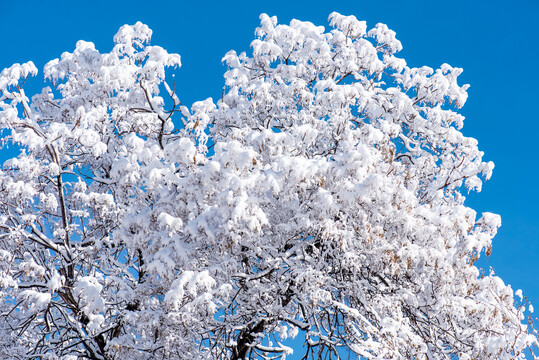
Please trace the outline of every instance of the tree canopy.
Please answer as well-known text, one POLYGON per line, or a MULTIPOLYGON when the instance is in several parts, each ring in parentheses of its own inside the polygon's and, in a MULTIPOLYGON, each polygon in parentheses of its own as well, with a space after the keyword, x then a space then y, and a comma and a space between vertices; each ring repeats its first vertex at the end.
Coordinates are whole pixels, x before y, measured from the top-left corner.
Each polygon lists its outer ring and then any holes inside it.
POLYGON ((440 69, 412 68, 396 55, 402 47, 394 32, 381 23, 368 30, 365 22, 333 12, 329 17, 330 30, 297 20, 279 26, 276 18, 261 14, 251 54, 230 52, 222 59, 227 67, 222 98, 183 105, 167 69, 180 66, 180 56, 150 44, 152 31, 142 23, 119 28, 112 51, 100 54, 91 42, 79 41, 73 53, 66 53, 44 66, 47 87, 30 99, 22 88, 27 78, 38 73, 33 63, 17 64, 0 72, 0 124, 3 147, 16 146, 21 152, 3 163, 0 180, 0 355, 15 359, 269 359, 293 354, 297 358, 338 358, 348 353, 367 359, 522 359, 524 349, 537 345, 537 333, 525 313, 533 308, 496 275, 483 273, 474 264, 483 253, 491 254, 491 241, 502 221, 492 213, 479 214, 465 205, 465 191, 480 191, 483 180, 490 178, 494 165, 484 161, 476 140, 461 134, 464 117, 457 112, 466 102, 468 85, 457 84, 461 69, 444 64, 440 69), (291 348, 289 339, 300 337, 303 348, 291 348))

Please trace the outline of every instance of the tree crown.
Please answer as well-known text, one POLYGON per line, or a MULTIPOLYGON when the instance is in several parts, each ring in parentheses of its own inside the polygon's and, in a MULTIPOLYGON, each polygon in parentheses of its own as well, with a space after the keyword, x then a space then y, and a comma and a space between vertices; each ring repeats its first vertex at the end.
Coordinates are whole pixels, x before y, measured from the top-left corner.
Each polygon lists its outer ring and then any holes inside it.
POLYGON ((21 154, 6 161, 0 173, 0 355, 11 358, 52 359, 115 359, 284 358, 293 351, 284 340, 298 336, 304 337, 304 358, 326 356, 338 358, 346 350, 362 358, 385 359, 508 359, 523 358, 523 349, 538 343, 533 327, 525 322, 526 301, 515 301, 513 290, 494 274, 482 275, 474 264, 484 250, 490 255, 492 239, 501 223, 498 215, 485 213, 479 216, 464 204, 463 190, 480 191, 483 180, 490 177, 494 164, 483 160, 475 139, 462 135, 463 117, 457 110, 466 103, 468 86, 456 82, 462 70, 445 64, 439 69, 411 68, 397 54, 402 47, 394 32, 381 23, 370 29, 354 17, 332 13, 329 18, 331 30, 293 19, 289 25, 279 25, 276 18, 262 14, 250 55, 231 51, 222 58, 227 67, 222 99, 196 102, 189 109, 180 102, 174 83, 165 82, 167 68, 181 66, 180 56, 150 44, 152 32, 146 25, 123 26, 116 35, 111 53, 99 53, 91 42, 78 41, 74 52, 46 64, 44 73, 50 84, 29 100, 22 86, 27 78, 38 73, 33 63, 16 64, 0 73, 0 122, 4 145, 18 145, 21 154))

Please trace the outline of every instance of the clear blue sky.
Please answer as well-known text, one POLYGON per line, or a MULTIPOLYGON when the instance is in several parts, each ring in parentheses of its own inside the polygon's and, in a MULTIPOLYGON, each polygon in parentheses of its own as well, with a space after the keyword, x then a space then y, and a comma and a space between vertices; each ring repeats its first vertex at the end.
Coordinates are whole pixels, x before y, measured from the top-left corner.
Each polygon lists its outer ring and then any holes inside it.
MULTIPOLYGON (((247 50, 258 24, 258 15, 262 12, 277 16, 280 22, 288 23, 293 17, 326 26, 328 14, 333 11, 355 15, 371 27, 382 21, 395 31, 404 48, 400 55, 411 65, 437 67, 444 63, 465 68, 459 82, 471 84, 468 101, 462 111, 466 117, 464 133, 478 139, 486 160, 494 161, 496 166, 492 179, 484 185, 483 192, 469 196, 467 203, 477 211, 490 211, 501 215, 503 225, 494 241, 493 252, 489 262, 482 265, 493 267, 500 276, 515 289, 521 288, 539 310, 539 283, 535 280, 539 270, 539 161, 538 146, 539 116, 536 108, 539 104, 539 73, 535 67, 539 64, 539 0, 489 1, 456 0, 446 1, 360 0, 348 1, 242 1, 130 1, 96 0, 90 1, 0 0, 0 69, 17 62, 34 61, 40 71, 48 60, 59 57, 63 51, 72 51, 77 40, 93 41, 101 52, 108 52, 113 45, 112 38, 121 25, 139 20, 149 25, 154 32, 152 43, 181 54, 183 66, 177 79, 181 99, 186 104, 209 97, 219 98, 223 84, 221 58, 230 49, 247 50)), ((30 85, 38 86, 40 81, 34 81, 30 85)))

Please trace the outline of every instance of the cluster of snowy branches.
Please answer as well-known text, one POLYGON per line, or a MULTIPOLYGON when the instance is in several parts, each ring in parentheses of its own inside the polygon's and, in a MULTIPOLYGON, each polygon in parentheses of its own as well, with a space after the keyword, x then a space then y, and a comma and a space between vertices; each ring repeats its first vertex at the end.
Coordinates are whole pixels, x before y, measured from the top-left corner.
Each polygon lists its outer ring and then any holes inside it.
POLYGON ((231 51, 223 59, 227 66, 223 99, 195 102, 190 109, 182 105, 173 82, 165 82, 167 68, 180 66, 180 56, 150 44, 151 30, 141 23, 119 29, 111 53, 100 54, 90 42, 79 41, 74 51, 48 63, 43 72, 50 85, 29 99, 22 86, 28 77, 38 73, 33 63, 17 64, 0 72, 0 124, 3 146, 18 146, 20 154, 4 162, 0 175, 0 357, 14 359, 230 359, 287 357, 295 349, 295 356, 336 358, 350 352, 367 359, 521 359, 525 349, 538 343, 536 334, 524 314, 528 307, 498 276, 481 274, 474 264, 484 250, 488 255, 501 218, 488 212, 479 216, 464 204, 463 190, 481 190, 482 180, 490 177, 494 164, 483 161, 475 139, 462 135, 463 116, 456 112, 466 102, 468 86, 456 83, 461 70, 445 64, 439 69, 411 68, 395 54, 402 48, 394 33, 381 23, 370 29, 355 17, 330 14, 330 30, 297 20, 278 26, 276 18, 262 15, 250 55, 231 51), (303 348, 291 349, 289 338, 302 337, 303 348))

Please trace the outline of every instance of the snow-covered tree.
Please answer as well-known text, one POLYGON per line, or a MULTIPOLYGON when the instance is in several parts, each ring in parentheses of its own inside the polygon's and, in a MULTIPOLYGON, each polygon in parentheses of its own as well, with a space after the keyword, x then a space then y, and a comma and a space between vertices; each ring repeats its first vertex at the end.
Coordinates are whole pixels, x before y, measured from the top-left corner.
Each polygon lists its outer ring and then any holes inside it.
POLYGON ((484 251, 488 257, 501 218, 488 212, 479 216, 465 205, 463 192, 481 189, 482 181, 492 175, 493 163, 484 162, 476 140, 462 135, 463 117, 456 111, 466 102, 468 86, 456 82, 462 70, 445 64, 439 69, 411 68, 395 54, 402 48, 394 33, 381 23, 368 31, 365 22, 335 13, 329 15, 331 30, 294 19, 289 25, 277 25, 276 18, 263 15, 249 54, 226 53, 225 88, 221 99, 196 102, 189 109, 181 103, 166 68, 180 66, 180 57, 150 43, 151 29, 140 23, 119 29, 111 53, 99 53, 91 42, 78 41, 75 50, 49 62, 43 70, 48 86, 30 99, 23 90, 24 80, 38 72, 33 63, 17 64, 0 72, 0 124, 3 147, 15 147, 21 154, 5 161, 0 172, 0 357, 7 359, 230 359, 286 357, 294 351, 294 358, 336 358, 350 354, 361 359, 522 359, 524 349, 537 344, 537 337, 525 314, 532 307, 498 277, 481 273, 474 263, 484 251))

